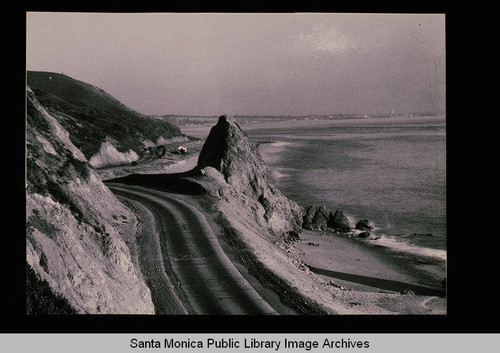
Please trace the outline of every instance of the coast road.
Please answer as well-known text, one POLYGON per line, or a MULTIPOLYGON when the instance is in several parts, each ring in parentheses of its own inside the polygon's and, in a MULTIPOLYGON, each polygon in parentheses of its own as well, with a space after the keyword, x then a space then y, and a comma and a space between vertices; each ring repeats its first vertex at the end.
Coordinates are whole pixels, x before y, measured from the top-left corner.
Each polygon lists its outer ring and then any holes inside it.
POLYGON ((224 252, 206 218, 197 208, 171 194, 136 186, 109 183, 109 188, 121 199, 131 204, 139 214, 140 224, 138 232, 139 262, 143 274, 150 288, 156 314, 204 314, 269 315, 278 314, 255 290, 238 271, 224 252))

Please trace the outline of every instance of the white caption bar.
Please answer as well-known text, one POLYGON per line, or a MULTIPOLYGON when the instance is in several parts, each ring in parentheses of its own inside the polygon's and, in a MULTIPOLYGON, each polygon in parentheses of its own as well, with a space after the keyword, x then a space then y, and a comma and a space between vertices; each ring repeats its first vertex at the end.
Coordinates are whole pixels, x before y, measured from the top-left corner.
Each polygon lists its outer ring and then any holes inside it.
POLYGON ((86 353, 91 352, 121 353, 128 352, 177 352, 181 353, 196 352, 240 352, 244 353, 289 352, 358 352, 381 353, 400 352, 409 353, 476 352, 487 353, 500 351, 500 334, 298 334, 294 333, 286 334, 142 334, 0 334, 0 343, 1 351, 12 352, 86 353))

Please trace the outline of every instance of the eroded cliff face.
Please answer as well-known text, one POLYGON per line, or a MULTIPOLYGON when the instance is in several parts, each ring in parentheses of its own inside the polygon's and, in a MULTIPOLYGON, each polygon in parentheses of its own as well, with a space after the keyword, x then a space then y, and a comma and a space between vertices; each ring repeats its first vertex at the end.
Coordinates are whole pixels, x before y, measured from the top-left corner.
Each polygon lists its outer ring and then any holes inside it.
MULTIPOLYGON (((133 213, 121 203, 104 185, 96 173, 89 165, 84 155, 71 143, 67 131, 41 105, 32 91, 27 88, 27 122, 26 229, 26 260, 39 280, 47 284, 56 296, 64 298, 78 313, 138 314, 155 313, 150 292, 134 262, 134 257, 126 243, 134 240, 135 225, 137 221, 133 213)), ((36 314, 36 304, 30 309, 36 314)), ((30 288, 36 291, 37 285, 33 284, 30 288)))
POLYGON ((235 209, 241 210, 240 216, 241 220, 266 228, 275 236, 296 237, 301 230, 302 222, 302 210, 299 205, 285 197, 279 190, 269 183, 268 172, 266 165, 260 155, 257 147, 233 120, 221 115, 217 124, 212 128, 200 153, 197 168, 207 177, 215 181, 217 186, 211 189, 216 196, 233 205, 235 209))

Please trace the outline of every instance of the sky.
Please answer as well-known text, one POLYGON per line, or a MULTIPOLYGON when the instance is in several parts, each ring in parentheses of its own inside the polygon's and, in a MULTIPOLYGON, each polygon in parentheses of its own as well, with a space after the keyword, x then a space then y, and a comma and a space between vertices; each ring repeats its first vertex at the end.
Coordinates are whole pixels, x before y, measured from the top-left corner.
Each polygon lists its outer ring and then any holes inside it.
POLYGON ((127 106, 139 112, 152 115, 292 115, 375 114, 391 112, 436 112, 445 110, 445 14, 271 13, 100 13, 28 12, 26 20, 26 70, 58 72, 99 87, 127 106))

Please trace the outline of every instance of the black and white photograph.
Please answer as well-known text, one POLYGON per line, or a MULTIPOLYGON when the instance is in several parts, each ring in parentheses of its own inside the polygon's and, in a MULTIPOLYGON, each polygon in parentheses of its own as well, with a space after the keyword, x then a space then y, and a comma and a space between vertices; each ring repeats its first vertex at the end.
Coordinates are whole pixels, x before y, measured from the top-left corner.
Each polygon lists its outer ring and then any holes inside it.
POLYGON ((134 315, 143 316, 376 316, 447 316, 447 232, 446 15, 438 13, 293 13, 57 12, 31 11, 26 13, 26 316, 134 315))

